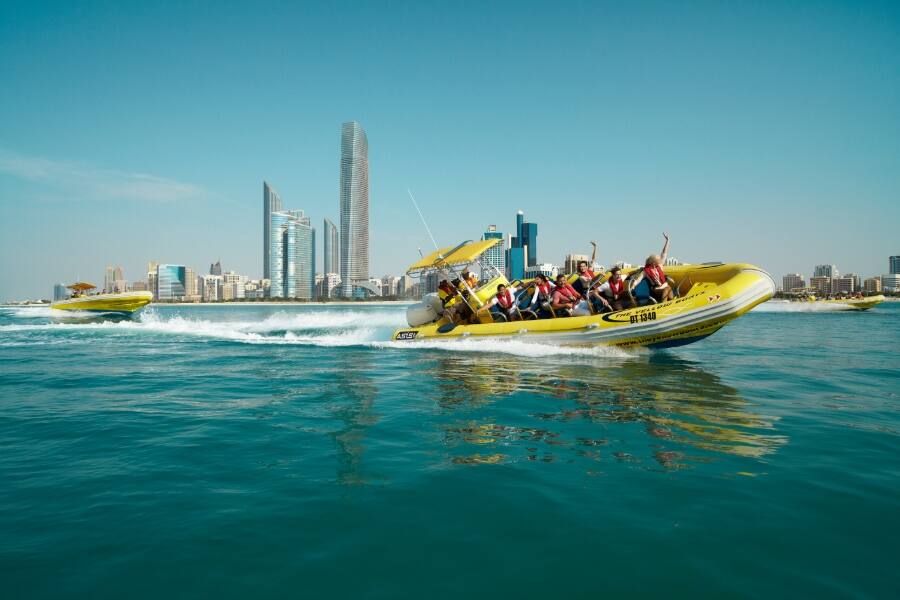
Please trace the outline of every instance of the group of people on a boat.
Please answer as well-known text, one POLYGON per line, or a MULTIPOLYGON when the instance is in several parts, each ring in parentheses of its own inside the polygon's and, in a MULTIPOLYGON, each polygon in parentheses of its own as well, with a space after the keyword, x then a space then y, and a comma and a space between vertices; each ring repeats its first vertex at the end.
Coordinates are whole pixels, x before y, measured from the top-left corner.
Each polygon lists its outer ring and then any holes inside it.
MULTIPOLYGON (((442 280, 438 287, 438 294, 445 306, 444 315, 454 323, 481 323, 487 315, 493 320, 508 321, 566 317, 619 311, 638 306, 632 291, 644 280, 648 281, 649 295, 653 302, 664 302, 674 298, 674 282, 666 276, 664 265, 668 254, 669 236, 663 233, 665 241, 661 253, 648 256, 643 268, 625 278, 619 265, 612 267, 607 278, 605 273, 595 273, 588 261, 580 261, 577 266, 577 273, 572 275, 560 274, 553 280, 542 273, 529 282, 514 281, 508 285, 503 283, 497 285, 496 292, 488 301, 475 307, 471 299, 480 284, 472 271, 465 270, 457 280, 442 280)), ((593 248, 591 263, 596 259, 596 242, 591 241, 593 248)))

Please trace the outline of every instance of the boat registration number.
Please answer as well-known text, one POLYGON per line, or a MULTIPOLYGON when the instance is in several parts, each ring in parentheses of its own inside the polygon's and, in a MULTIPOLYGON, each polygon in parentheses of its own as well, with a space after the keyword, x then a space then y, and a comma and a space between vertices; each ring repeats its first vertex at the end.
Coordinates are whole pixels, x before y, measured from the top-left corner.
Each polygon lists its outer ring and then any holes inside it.
POLYGON ((656 320, 657 316, 655 311, 649 311, 634 315, 630 315, 630 322, 631 324, 656 320))
POLYGON ((402 331, 398 332, 395 339, 400 340, 410 340, 416 338, 418 331, 402 331))

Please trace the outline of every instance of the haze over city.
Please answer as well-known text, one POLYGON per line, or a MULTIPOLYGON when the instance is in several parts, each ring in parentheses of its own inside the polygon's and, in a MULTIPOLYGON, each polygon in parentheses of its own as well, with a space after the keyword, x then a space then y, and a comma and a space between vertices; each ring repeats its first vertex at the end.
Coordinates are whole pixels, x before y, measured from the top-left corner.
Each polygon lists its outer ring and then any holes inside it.
POLYGON ((638 261, 659 247, 663 229, 672 236, 672 254, 685 261, 745 261, 761 265, 776 277, 826 263, 865 276, 887 272, 886 258, 896 252, 900 188, 900 41, 897 6, 887 2, 860 13, 851 2, 804 6, 725 7, 720 5, 597 6, 594 2, 554 9, 536 4, 317 8, 266 6, 207 7, 157 4, 123 10, 107 3, 4 3, 0 8, 0 79, 6 92, 0 102, 0 299, 47 297, 53 282, 102 279, 106 264, 122 265, 128 280, 144 277, 148 260, 204 267, 215 261, 254 278, 262 275, 261 185, 269 180, 289 208, 304 210, 318 229, 325 217, 337 222, 341 122, 359 121, 369 138, 370 275, 399 274, 431 243, 406 193, 411 188, 441 245, 480 237, 489 223, 510 234, 519 208, 540 227, 540 260, 561 264, 566 253, 590 253, 589 240, 599 241, 598 262, 638 261))

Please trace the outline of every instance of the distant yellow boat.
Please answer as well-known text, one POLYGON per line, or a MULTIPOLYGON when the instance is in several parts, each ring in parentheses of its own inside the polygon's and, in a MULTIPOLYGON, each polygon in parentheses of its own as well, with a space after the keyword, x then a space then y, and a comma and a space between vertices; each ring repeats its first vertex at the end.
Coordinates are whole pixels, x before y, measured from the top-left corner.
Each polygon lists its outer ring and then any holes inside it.
POLYGON ((72 297, 54 302, 50 305, 51 309, 70 311, 80 311, 106 313, 131 314, 139 310, 151 302, 154 296, 148 291, 134 291, 130 292, 95 294, 91 295, 85 293, 96 288, 91 283, 79 282, 68 286, 73 292, 72 297))
POLYGON ((870 309, 885 301, 885 295, 877 295, 859 298, 849 298, 821 299, 811 296, 799 301, 812 303, 832 305, 840 305, 848 308, 854 310, 862 311, 870 309))

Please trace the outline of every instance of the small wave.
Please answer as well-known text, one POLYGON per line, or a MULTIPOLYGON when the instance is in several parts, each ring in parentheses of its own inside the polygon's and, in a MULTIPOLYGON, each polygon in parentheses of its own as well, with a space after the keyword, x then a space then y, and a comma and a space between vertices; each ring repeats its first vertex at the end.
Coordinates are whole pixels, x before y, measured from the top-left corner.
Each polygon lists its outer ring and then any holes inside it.
POLYGON ((752 312, 769 313, 806 313, 829 312, 839 312, 854 309, 848 305, 837 303, 805 302, 775 301, 767 301, 755 307, 752 312))
POLYGON ((410 350, 423 349, 432 349, 456 352, 501 353, 534 358, 558 356, 574 356, 594 358, 602 357, 625 358, 634 357, 637 351, 628 351, 612 346, 570 346, 542 343, 538 341, 528 341, 492 338, 488 339, 470 339, 461 340, 443 340, 400 342, 393 341, 383 342, 374 342, 370 344, 375 347, 410 350))

